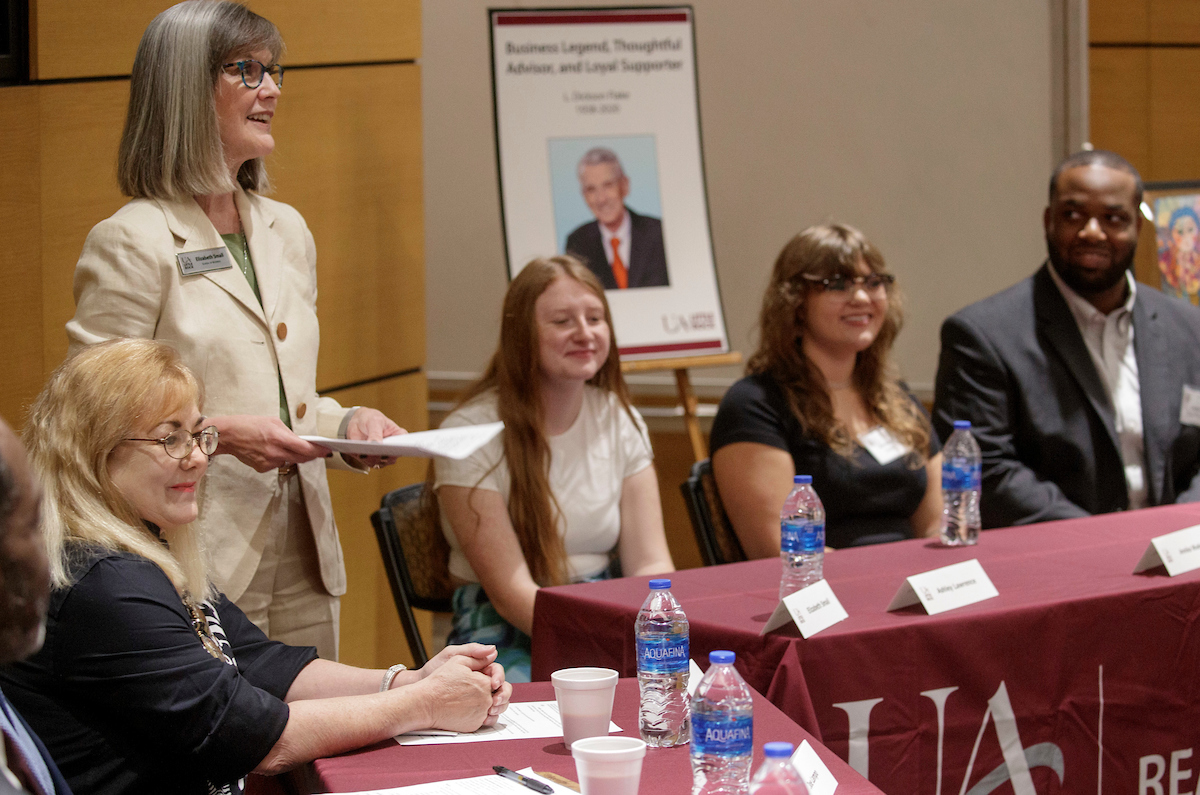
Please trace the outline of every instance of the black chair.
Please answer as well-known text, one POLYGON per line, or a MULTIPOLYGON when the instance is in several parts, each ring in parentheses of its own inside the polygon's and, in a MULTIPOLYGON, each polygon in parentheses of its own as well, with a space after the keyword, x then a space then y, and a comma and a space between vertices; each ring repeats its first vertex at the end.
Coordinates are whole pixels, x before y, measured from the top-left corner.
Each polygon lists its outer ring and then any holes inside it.
POLYGON ((436 522, 426 521, 424 493, 424 484, 416 484, 392 490, 381 499, 381 507, 371 517, 398 613, 417 667, 423 666, 429 658, 415 620, 413 608, 437 612, 452 612, 451 599, 453 592, 448 569, 449 546, 436 522))
POLYGON ((714 565, 747 560, 746 556, 725 512, 712 472, 711 459, 705 459, 693 465, 688 480, 680 486, 705 565, 714 565))

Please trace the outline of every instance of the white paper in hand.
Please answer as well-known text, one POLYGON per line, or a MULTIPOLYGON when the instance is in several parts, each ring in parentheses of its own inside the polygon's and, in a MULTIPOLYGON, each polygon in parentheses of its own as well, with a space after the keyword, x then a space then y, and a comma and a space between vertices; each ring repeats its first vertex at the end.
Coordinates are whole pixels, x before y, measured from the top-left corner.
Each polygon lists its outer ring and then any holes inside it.
POLYGON ((505 427, 502 422, 468 426, 462 426, 391 436, 377 442, 333 438, 309 435, 301 435, 302 439, 338 452, 377 456, 428 457, 442 457, 460 460, 469 456, 494 438, 505 427))

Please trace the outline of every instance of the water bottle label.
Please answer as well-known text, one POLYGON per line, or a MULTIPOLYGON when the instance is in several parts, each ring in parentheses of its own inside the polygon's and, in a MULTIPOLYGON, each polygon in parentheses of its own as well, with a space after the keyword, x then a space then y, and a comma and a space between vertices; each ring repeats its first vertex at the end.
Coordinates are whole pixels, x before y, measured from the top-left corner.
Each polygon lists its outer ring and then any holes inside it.
POLYGON ((694 755, 714 755, 732 757, 751 754, 753 737, 752 726, 752 716, 747 715, 731 718, 704 715, 693 711, 691 716, 692 724, 694 755))
POLYGON ((981 485, 981 474, 980 467, 974 465, 970 459, 964 458, 949 458, 944 461, 942 471, 942 488, 949 490, 958 490, 980 489, 981 485))
POLYGON ((790 553, 815 553, 824 549, 825 531, 824 523, 813 523, 801 521, 783 521, 781 525, 781 550, 790 553))
POLYGON ((689 669, 689 640, 687 636, 647 639, 638 638, 636 642, 638 665, 638 670, 650 673, 674 673, 684 672, 689 669))

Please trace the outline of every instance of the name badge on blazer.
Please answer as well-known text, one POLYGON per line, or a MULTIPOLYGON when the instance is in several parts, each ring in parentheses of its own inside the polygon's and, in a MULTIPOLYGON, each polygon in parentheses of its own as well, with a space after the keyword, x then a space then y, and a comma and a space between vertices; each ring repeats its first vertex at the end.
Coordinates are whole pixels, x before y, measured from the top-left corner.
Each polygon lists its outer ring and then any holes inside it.
POLYGON ((1185 384, 1182 388, 1182 393, 1180 417, 1180 423, 1185 425, 1200 426, 1200 388, 1193 387, 1185 384))
POLYGON ((177 254, 177 262, 182 276, 199 274, 233 268, 232 259, 227 249, 223 247, 187 252, 177 254))

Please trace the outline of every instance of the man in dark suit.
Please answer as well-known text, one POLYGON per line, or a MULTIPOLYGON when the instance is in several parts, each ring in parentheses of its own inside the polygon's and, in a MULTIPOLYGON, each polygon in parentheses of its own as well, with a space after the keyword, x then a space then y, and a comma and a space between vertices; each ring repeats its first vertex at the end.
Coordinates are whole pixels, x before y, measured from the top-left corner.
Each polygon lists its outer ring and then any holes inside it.
MULTIPOLYGON (((48 559, 40 527, 41 490, 31 476, 23 447, 9 426, 0 418, 0 664, 20 660, 38 650, 42 644, 49 593, 48 559)), ((3 759, 0 765, 0 793, 17 792, 39 795, 70 795, 70 789, 42 743, 0 691, 0 738, 3 742, 3 759)))
POLYGON ((637 214, 624 205, 624 201, 629 192, 629 181, 615 153, 607 148, 597 147, 588 151, 580 161, 578 172, 583 198, 597 219, 572 230, 567 239, 566 252, 581 259, 598 278, 605 289, 618 289, 669 286, 661 221, 657 218, 637 214))
POLYGON ((1049 259, 1034 275, 1004 291, 965 308, 943 323, 933 422, 944 440, 954 420, 970 420, 983 455, 982 518, 985 529, 1200 499, 1200 309, 1134 281, 1130 272, 1141 222, 1142 181, 1133 166, 1112 152, 1086 151, 1067 158, 1053 173, 1044 221, 1049 259))

